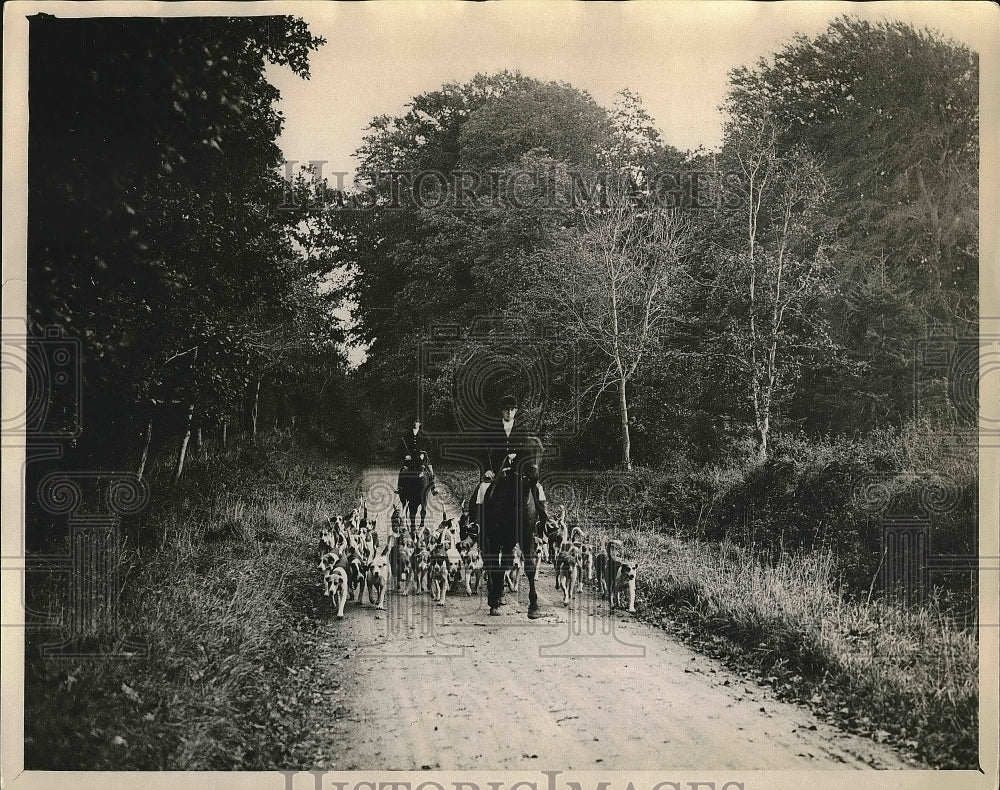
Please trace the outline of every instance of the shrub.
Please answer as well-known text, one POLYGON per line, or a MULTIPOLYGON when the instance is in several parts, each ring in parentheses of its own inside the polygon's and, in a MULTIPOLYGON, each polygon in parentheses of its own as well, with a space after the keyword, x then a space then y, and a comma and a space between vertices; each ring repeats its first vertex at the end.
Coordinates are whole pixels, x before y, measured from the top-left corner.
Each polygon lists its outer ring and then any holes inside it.
MULTIPOLYGON (((649 514, 673 535, 713 541, 727 540, 753 549, 759 557, 772 564, 787 552, 822 550, 830 552, 837 575, 854 594, 869 594, 884 574, 885 525, 898 518, 926 524, 930 553, 976 555, 977 487, 974 445, 963 442, 952 432, 913 425, 901 433, 886 430, 874 431, 863 439, 812 440, 799 436, 776 436, 771 457, 762 461, 754 457, 736 459, 726 467, 712 466, 699 469, 637 470, 636 483, 648 489, 643 501, 649 514), (927 466, 936 457, 940 468, 927 466)), ((968 605, 976 591, 961 574, 940 575, 930 581, 958 598, 958 605, 968 605)))

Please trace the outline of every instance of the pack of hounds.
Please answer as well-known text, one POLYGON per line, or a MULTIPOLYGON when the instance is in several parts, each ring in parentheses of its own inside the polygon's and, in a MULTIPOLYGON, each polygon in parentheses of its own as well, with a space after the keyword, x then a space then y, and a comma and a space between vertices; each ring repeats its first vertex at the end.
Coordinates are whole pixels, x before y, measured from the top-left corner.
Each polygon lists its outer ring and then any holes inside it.
MULTIPOLYGON (((369 519, 363 497, 360 505, 345 516, 328 516, 320 534, 320 566, 323 576, 323 595, 329 597, 339 620, 343 618, 346 602, 362 603, 367 589, 369 603, 384 611, 387 592, 394 590, 403 596, 430 593, 436 605, 443 605, 449 592, 463 588, 468 596, 478 595, 485 586, 484 562, 479 543, 479 525, 464 514, 457 525, 445 515, 435 531, 422 527, 412 532, 407 529, 402 510, 394 504, 386 543, 380 546, 376 519, 369 519)), ((538 568, 545 561, 555 568, 555 588, 562 592, 564 606, 571 606, 575 594, 582 592, 584 583, 598 588, 601 596, 609 599, 611 611, 622 607, 635 614, 636 565, 621 558, 622 541, 608 540, 601 551, 596 551, 588 535, 578 526, 568 529, 565 506, 561 506, 559 518, 547 522, 543 531, 537 523, 532 547, 538 568)), ((513 547, 504 575, 505 588, 518 593, 525 568, 523 548, 518 544, 513 547)))

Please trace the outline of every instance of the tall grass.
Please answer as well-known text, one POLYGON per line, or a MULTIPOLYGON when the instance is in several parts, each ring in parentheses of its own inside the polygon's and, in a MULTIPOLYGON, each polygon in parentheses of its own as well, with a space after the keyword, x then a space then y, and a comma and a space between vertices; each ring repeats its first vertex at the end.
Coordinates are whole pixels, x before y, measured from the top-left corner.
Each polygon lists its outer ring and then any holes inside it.
MULTIPOLYGON (((30 769, 259 770, 300 764, 309 758, 296 753, 304 736, 300 729, 313 690, 296 680, 312 661, 315 628, 315 516, 325 508, 345 508, 357 484, 357 470, 297 451, 283 452, 273 445, 236 449, 204 461, 194 461, 177 487, 169 484, 169 469, 159 469, 153 478, 154 505, 141 521, 125 526, 128 549, 117 559, 125 585, 117 604, 118 643, 106 633, 94 633, 85 645, 90 651, 120 654, 68 659, 42 655, 43 632, 29 634, 26 672, 25 763, 30 769), (120 656, 121 649, 138 645, 145 649, 145 657, 120 656)), ((66 605, 64 588, 54 579, 33 585, 30 599, 37 605, 57 610, 66 605)))
POLYGON ((783 696, 806 701, 819 712, 849 730, 896 743, 927 764, 944 768, 977 768, 978 644, 974 629, 961 627, 933 598, 921 607, 907 607, 847 595, 839 588, 833 557, 824 551, 787 554, 774 563, 760 562, 751 546, 683 541, 646 526, 623 529, 598 526, 592 530, 599 543, 613 537, 623 541, 623 553, 638 562, 640 611, 652 622, 683 631, 694 643, 765 679, 783 696))

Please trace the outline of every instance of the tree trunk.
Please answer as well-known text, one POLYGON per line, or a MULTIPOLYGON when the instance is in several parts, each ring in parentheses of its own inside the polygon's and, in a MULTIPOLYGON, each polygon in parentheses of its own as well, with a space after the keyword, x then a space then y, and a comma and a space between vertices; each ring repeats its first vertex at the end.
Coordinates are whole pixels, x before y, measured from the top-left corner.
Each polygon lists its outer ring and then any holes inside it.
POLYGON ((769 452, 769 434, 770 430, 769 421, 769 413, 765 412, 762 421, 759 426, 760 439, 759 454, 759 459, 762 461, 766 460, 769 452))
POLYGON ((153 426, 153 421, 151 418, 147 425, 146 438, 137 474, 138 479, 141 480, 143 476, 145 467, 148 459, 151 441, 153 426))
POLYGON ((189 407, 186 427, 178 455, 177 462, 173 478, 175 483, 179 480, 183 472, 184 463, 187 449, 191 436, 191 430, 194 411, 195 407, 193 403, 189 407))
POLYGON ((195 432, 195 449, 200 451, 203 447, 203 443, 202 426, 200 422, 195 432))
POLYGON ((227 419, 223 417, 221 427, 221 440, 222 448, 226 450, 227 442, 227 419))
POLYGON ((251 438, 254 443, 256 442, 257 434, 259 396, 261 380, 257 379, 253 389, 253 394, 251 408, 251 438))
POLYGON ((259 393, 262 380, 258 378, 248 384, 245 401, 244 426, 244 431, 250 434, 251 442, 256 442, 259 393))
POLYGON ((630 438, 628 418, 628 410, 626 394, 626 382, 624 378, 619 378, 619 400, 622 429, 622 441, 623 463, 625 470, 632 471, 632 464, 630 454, 630 438))

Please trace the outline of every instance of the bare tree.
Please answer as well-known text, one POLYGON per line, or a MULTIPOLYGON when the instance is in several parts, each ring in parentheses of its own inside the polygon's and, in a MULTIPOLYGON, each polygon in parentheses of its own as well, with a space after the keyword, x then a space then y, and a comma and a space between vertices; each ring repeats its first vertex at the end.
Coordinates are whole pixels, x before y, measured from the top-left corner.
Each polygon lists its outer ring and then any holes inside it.
POLYGON ((598 208, 583 213, 580 227, 568 233, 545 264, 543 287, 555 320, 606 363, 603 374, 582 391, 583 398, 592 398, 591 415, 599 397, 611 386, 617 386, 623 465, 626 469, 632 469, 628 388, 647 355, 660 341, 669 319, 672 287, 684 247, 684 221, 677 210, 643 208, 628 176, 609 188, 598 208))
POLYGON ((831 269, 822 237, 820 209, 829 187, 818 166, 809 156, 797 150, 780 156, 777 149, 777 132, 767 112, 747 117, 727 129, 727 158, 739 177, 725 182, 733 193, 726 198, 727 204, 739 206, 730 216, 733 245, 727 255, 731 271, 723 273, 723 286, 730 290, 740 318, 731 335, 736 357, 747 376, 760 458, 768 455, 776 399, 781 388, 792 381, 803 352, 830 343, 815 302, 829 282, 831 269))

